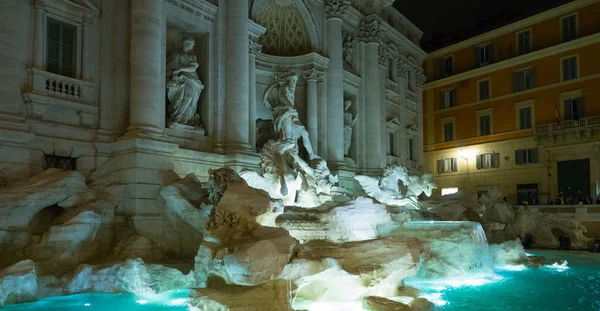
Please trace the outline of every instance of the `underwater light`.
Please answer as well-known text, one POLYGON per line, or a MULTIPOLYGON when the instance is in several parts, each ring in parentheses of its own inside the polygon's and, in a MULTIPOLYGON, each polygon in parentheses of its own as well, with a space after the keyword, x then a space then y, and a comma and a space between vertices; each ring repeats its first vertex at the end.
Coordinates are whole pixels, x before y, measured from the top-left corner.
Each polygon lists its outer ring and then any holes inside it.
POLYGON ((141 300, 137 300, 136 303, 141 304, 143 305, 148 303, 148 300, 142 299, 141 300))
POLYGON ((85 307, 89 307, 92 305, 89 303, 85 303, 84 305, 85 307))
POLYGON ((527 269, 528 268, 524 265, 505 265, 497 267, 498 270, 515 271, 523 271, 527 269))
POLYGON ((184 305, 187 301, 187 299, 183 298, 177 298, 179 299, 174 299, 169 301, 168 305, 171 306, 179 306, 184 305))

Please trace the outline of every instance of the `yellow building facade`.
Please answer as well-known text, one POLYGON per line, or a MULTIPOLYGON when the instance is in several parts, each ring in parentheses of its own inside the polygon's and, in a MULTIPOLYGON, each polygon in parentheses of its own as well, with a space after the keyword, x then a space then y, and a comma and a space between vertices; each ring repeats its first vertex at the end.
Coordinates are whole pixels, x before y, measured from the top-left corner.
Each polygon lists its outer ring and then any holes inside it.
POLYGON ((435 180, 443 192, 451 192, 453 188, 466 189, 481 193, 495 187, 501 190, 513 204, 535 200, 543 202, 562 193, 565 197, 589 195, 595 199, 600 193, 600 21, 600 0, 577 0, 429 53, 424 65, 428 83, 424 85, 423 97, 424 109, 424 145, 426 169, 434 174, 435 180))

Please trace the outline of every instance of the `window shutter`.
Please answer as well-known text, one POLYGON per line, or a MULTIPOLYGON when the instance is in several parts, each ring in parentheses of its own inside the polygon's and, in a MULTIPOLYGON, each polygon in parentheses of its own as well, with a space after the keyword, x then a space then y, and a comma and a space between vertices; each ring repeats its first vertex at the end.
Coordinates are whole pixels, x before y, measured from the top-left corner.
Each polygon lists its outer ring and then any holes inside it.
POLYGON ((440 93, 439 100, 439 104, 440 110, 444 109, 445 108, 444 105, 444 93, 442 90, 440 93))
POLYGON ((533 155, 533 157, 532 162, 535 163, 539 163, 539 153, 538 148, 534 148, 532 153, 533 155))
POLYGON ((535 88, 537 87, 536 80, 536 69, 537 68, 533 67, 529 70, 530 72, 530 86, 531 88, 535 88))
POLYGON ((441 58, 439 61, 439 77, 441 78, 445 77, 445 70, 444 58, 441 58))
POLYGON ((474 50, 474 68, 475 68, 479 67, 481 62, 480 61, 480 54, 479 47, 475 47, 474 50))
POLYGON ((522 164, 522 158, 521 151, 519 150, 515 150, 515 164, 520 165, 518 164, 522 164))
POLYGON ((497 153, 493 153, 492 155, 491 164, 492 167, 499 167, 499 155, 501 154, 497 153))
POLYGON ((440 174, 444 172, 444 160, 442 159, 443 160, 438 160, 437 163, 438 170, 438 174, 440 174))
POLYGON ((568 63, 569 65, 568 59, 563 59, 562 62, 562 70, 563 78, 562 76, 563 81, 567 81, 569 76, 569 68, 568 63))
POLYGON ((490 43, 486 48, 488 49, 488 64, 490 64, 494 62, 494 48, 493 44, 490 43))
POLYGON ((457 158, 453 158, 452 161, 452 170, 453 172, 457 172, 457 158))
POLYGON ((518 92, 518 72, 514 72, 513 75, 513 92, 518 92))
POLYGON ((456 89, 453 89, 450 94, 450 99, 451 107, 457 106, 456 105, 456 89))
POLYGON ((577 109, 578 115, 577 113, 577 118, 583 118, 584 116, 584 99, 583 97, 579 97, 577 100, 577 109))
POLYGON ((477 169, 481 169, 481 156, 483 155, 477 155, 476 158, 476 167, 477 169))

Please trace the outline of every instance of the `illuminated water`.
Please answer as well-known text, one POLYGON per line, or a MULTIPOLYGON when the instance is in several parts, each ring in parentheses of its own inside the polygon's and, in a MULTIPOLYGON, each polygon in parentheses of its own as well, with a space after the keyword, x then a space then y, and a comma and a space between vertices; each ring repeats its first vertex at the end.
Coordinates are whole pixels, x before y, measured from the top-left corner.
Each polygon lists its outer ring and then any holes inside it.
MULTIPOLYGON (((600 254, 557 252, 538 252, 534 255, 541 255, 551 258, 562 258, 568 260, 568 267, 549 266, 539 269, 527 268, 523 266, 510 266, 497 268, 495 275, 472 276, 442 281, 430 281, 414 278, 406 280, 406 284, 421 289, 424 297, 436 304, 436 311, 481 310, 489 311, 520 310, 563 310, 600 311, 600 254)), ((188 290, 180 290, 144 297, 126 294, 113 295, 103 294, 86 294, 47 298, 38 302, 15 305, 6 305, 1 311, 65 311, 86 310, 109 311, 188 311, 186 300, 188 290)), ((362 311, 360 302, 325 303, 308 309, 313 310, 362 311)))
POLYGON ((187 304, 188 290, 178 290, 150 296, 137 296, 129 294, 81 294, 68 296, 52 297, 43 299, 37 302, 14 305, 6 305, 0 310, 5 311, 88 311, 188 311, 187 304))
POLYGON ((407 280, 407 284, 421 289, 425 297, 436 304, 437 311, 475 310, 498 311, 503 310, 579 310, 583 311, 600 310, 600 254, 557 252, 538 252, 533 255, 542 255, 549 258, 565 258, 568 262, 568 268, 556 267, 546 267, 539 269, 527 268, 523 266, 509 266, 498 269, 495 276, 468 278, 443 282, 427 282, 415 279, 407 280))

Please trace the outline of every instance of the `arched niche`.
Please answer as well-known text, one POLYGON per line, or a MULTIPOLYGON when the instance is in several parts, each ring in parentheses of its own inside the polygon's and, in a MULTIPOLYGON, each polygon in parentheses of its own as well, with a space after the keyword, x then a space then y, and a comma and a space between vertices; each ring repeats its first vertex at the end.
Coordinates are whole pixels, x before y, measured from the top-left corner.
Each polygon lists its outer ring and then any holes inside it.
POLYGON ((267 28, 267 32, 259 38, 259 43, 263 45, 263 53, 278 56, 297 56, 306 54, 316 51, 320 45, 320 37, 315 18, 305 0, 255 0, 252 5, 250 17, 259 24, 267 28))

